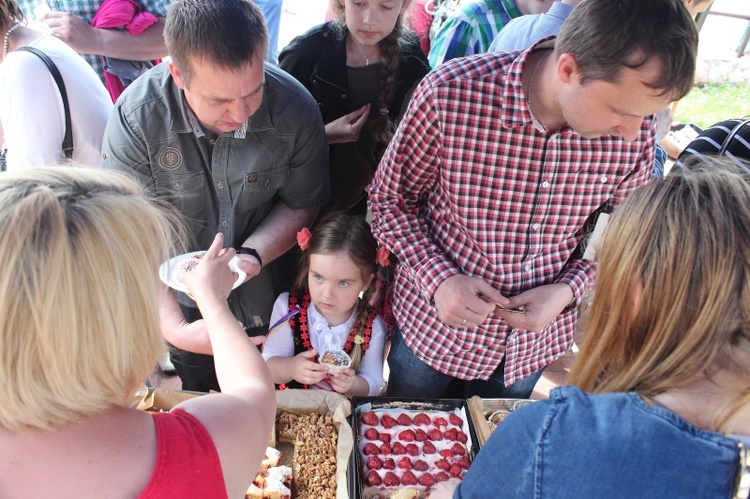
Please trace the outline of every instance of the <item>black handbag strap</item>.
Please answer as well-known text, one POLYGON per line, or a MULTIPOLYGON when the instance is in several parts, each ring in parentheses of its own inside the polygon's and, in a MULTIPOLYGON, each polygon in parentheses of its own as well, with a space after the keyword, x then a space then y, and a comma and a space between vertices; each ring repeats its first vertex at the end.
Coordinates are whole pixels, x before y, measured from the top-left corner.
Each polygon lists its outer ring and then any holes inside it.
POLYGON ((62 98, 65 116, 65 133, 62 145, 63 152, 66 158, 71 159, 73 154, 73 148, 72 127, 71 118, 67 94, 65 85, 61 75, 58 69, 51 59, 43 52, 35 48, 26 46, 16 50, 19 51, 24 51, 32 53, 39 57, 47 66, 57 85, 62 98))
POLYGON ((732 129, 723 142, 717 154, 719 156, 724 155, 727 149, 731 143, 734 138, 738 135, 742 128, 750 124, 750 120, 745 119, 743 120, 739 120, 738 124, 732 129))

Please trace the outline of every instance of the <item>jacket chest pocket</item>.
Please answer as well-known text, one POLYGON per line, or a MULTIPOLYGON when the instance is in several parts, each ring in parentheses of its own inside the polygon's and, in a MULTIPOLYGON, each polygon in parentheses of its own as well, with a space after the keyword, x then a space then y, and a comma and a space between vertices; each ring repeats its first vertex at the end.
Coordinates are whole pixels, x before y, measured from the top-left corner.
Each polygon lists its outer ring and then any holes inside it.
POLYGON ((236 208, 240 212, 245 212, 254 209, 270 200, 276 193, 280 189, 288 183, 290 174, 289 167, 284 168, 278 168, 261 172, 247 172, 243 174, 243 180, 242 191, 236 208))
POLYGON ((204 187, 206 182, 203 172, 196 172, 180 174, 176 174, 161 172, 157 175, 155 180, 157 191, 161 197, 165 197, 179 212, 185 216, 194 216, 204 208, 205 191, 204 187))

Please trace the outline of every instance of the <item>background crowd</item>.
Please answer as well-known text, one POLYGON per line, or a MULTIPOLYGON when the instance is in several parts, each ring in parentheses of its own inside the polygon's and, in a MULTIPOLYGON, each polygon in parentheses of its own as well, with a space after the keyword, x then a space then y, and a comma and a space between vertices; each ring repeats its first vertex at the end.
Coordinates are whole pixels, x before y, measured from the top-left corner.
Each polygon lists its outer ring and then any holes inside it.
POLYGON ((160 497, 180 491, 206 497, 238 496, 251 480, 273 420, 274 388, 319 388, 353 396, 528 398, 546 366, 569 350, 579 329, 585 338, 569 383, 546 400, 514 412, 483 449, 454 497, 520 496, 699 497, 748 493, 748 402, 748 264, 748 120, 732 117, 708 129, 682 151, 672 172, 665 177, 658 125, 694 84, 698 38, 694 17, 710 0, 476 1, 429 20, 408 16, 421 3, 415 0, 331 0, 330 20, 298 36, 276 56, 280 2, 185 0, 149 3, 108 0, 86 11, 76 1, 37 5, 0 0, 0 142, 3 146, 0 186, 1 279, 2 337, 0 441, 14 458, 0 460, 1 496, 73 495, 83 476, 95 476, 88 495, 115 488, 125 497, 160 497), (184 390, 221 392, 189 401, 156 418, 128 408, 128 402, 167 341, 184 390), (205 250, 193 272, 177 271, 190 293, 169 289, 156 279, 158 265, 177 253, 205 250), (346 368, 332 370, 318 361, 326 351, 345 353, 346 368), (591 474, 590 468, 617 462, 619 472, 591 474), (592 426, 586 450, 567 457, 592 426), (235 287, 230 260, 247 276, 235 287), (666 461, 676 475, 648 473, 666 461), (653 445, 635 443, 633 427, 653 445), (590 234, 608 225, 603 243, 590 234), (77 458, 59 459, 72 446, 77 458), (50 481, 31 480, 44 470, 50 481))

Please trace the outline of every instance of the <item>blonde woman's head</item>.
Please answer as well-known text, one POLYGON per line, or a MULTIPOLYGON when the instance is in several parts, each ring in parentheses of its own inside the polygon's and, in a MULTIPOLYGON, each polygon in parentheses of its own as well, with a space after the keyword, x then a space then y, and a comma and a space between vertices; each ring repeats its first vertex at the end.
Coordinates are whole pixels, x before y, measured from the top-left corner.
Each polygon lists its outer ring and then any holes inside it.
POLYGON ((158 264, 168 257, 171 242, 182 238, 177 217, 148 199, 134 182, 117 173, 75 168, 40 168, 0 174, 0 330, 0 425, 11 430, 60 427, 127 400, 153 369, 155 359, 165 346, 159 332, 157 306, 158 264))
POLYGON ((726 369, 743 379, 750 379, 750 214, 750 188, 744 176, 732 162, 725 159, 713 159, 710 166, 679 172, 647 185, 632 194, 615 213, 602 247, 596 288, 585 325, 583 345, 568 380, 585 390, 599 392, 634 391, 653 396, 691 378, 719 369, 726 369))

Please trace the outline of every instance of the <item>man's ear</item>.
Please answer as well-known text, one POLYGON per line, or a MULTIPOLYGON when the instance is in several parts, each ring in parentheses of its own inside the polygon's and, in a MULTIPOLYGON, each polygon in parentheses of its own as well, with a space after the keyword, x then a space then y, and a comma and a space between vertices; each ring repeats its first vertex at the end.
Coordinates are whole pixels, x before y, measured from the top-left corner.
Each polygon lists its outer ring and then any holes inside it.
POLYGON ((571 53, 564 53, 558 58, 557 67, 558 78, 562 83, 567 84, 580 79, 578 64, 577 59, 571 53))
POLYGON ((183 75, 180 70, 176 67, 171 60, 168 64, 169 70, 176 84, 180 89, 184 90, 186 89, 186 85, 184 80, 183 75))

